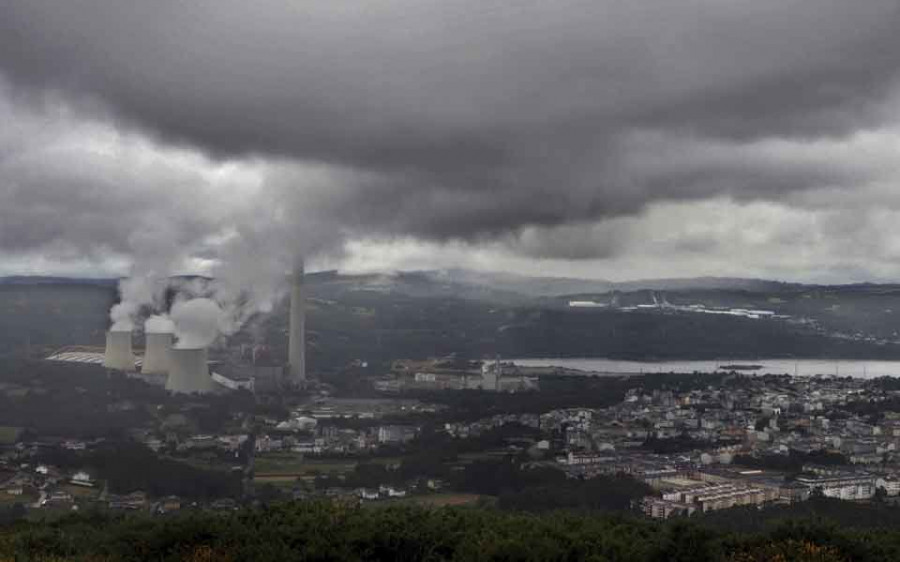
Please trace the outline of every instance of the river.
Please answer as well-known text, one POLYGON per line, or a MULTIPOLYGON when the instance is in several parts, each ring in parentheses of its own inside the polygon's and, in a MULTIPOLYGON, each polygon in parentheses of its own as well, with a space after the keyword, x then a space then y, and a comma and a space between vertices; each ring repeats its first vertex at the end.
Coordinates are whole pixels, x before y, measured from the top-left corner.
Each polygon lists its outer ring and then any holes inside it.
POLYGON ((858 360, 782 359, 745 359, 656 361, 631 361, 596 358, 530 358, 508 360, 522 366, 540 367, 545 366, 554 366, 610 374, 636 374, 658 372, 692 373, 721 371, 723 366, 734 365, 761 365, 760 369, 738 371, 748 374, 795 374, 800 376, 829 375, 849 376, 861 378, 871 378, 883 376, 900 376, 900 361, 858 360))

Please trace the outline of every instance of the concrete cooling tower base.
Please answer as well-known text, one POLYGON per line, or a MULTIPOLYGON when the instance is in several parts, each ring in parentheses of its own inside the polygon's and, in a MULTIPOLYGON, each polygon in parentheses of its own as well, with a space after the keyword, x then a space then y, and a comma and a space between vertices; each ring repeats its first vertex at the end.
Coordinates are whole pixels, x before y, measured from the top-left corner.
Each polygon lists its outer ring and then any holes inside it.
POLYGON ((216 384, 212 379, 209 372, 206 349, 184 349, 172 348, 169 354, 170 369, 166 384, 166 390, 176 393, 210 393, 216 389, 216 384))
POLYGON ((135 359, 132 349, 132 335, 130 331, 110 331, 106 333, 106 347, 103 364, 105 368, 127 371, 135 371, 135 359))
POLYGON ((141 372, 144 374, 167 374, 169 371, 170 355, 174 336, 170 333, 146 333, 146 345, 141 372))

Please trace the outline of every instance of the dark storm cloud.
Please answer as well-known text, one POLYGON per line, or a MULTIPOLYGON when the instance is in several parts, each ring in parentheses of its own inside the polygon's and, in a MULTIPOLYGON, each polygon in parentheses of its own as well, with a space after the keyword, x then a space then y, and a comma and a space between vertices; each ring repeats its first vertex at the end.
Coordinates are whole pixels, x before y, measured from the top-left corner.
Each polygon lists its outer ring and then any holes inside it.
MULTIPOLYGON (((653 201, 705 198, 724 193, 739 198, 778 198, 788 192, 872 180, 873 171, 807 161, 789 162, 758 149, 768 138, 804 139, 847 134, 879 123, 900 69, 900 4, 895 0, 757 0, 745 2, 646 0, 400 2, 385 0, 361 3, 214 0, 134 2, 111 0, 8 0, 0 5, 0 69, 22 92, 57 91, 74 104, 99 101, 111 111, 122 128, 140 128, 167 143, 195 147, 218 157, 254 157, 278 162, 268 182, 270 196, 292 212, 281 220, 287 233, 329 237, 339 230, 440 239, 493 237, 531 225, 551 227, 638 212, 653 201), (290 161, 297 159, 343 170, 336 183, 300 193, 290 161)), ((561 240, 528 239, 518 244, 528 254, 583 257, 611 252, 609 244, 589 244, 574 250, 575 237, 565 230, 561 240)), ((105 220, 90 220, 91 198, 118 200, 101 188, 79 187, 77 177, 68 191, 84 201, 86 224, 78 229, 89 239, 108 240, 113 233, 105 220)), ((25 220, 11 228, 36 241, 53 235, 45 220, 38 227, 25 220)), ((137 185, 129 193, 156 190, 151 180, 124 179, 137 185)), ((17 206, 40 189, 19 183, 17 206)))

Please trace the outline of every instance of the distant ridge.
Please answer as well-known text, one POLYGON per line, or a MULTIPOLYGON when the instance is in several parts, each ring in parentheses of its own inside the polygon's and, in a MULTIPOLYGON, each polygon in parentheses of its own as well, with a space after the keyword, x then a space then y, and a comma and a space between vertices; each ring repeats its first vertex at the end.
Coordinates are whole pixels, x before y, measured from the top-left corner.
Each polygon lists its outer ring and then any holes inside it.
POLYGON ((708 290, 720 289, 729 290, 740 290, 766 292, 778 292, 786 290, 794 290, 815 285, 750 278, 703 276, 694 278, 674 278, 650 279, 622 282, 613 284, 616 290, 639 290, 643 289, 658 290, 687 290, 691 289, 708 290))
POLYGON ((118 282, 118 278, 84 278, 70 277, 48 276, 23 276, 10 276, 0 277, 0 285, 88 285, 108 287, 112 287, 116 286, 118 282))
MULTIPOLYGON (((523 299, 547 298, 608 293, 612 291, 630 292, 643 290, 670 291, 712 290, 717 291, 741 291, 765 293, 775 293, 816 290, 867 293, 894 292, 900 290, 900 284, 884 284, 867 282, 829 285, 797 283, 753 278, 704 276, 692 278, 667 278, 614 282, 602 279, 587 279, 566 277, 530 276, 504 272, 480 271, 458 268, 439 270, 420 270, 389 273, 343 274, 334 269, 307 273, 307 282, 314 284, 335 282, 354 285, 362 289, 397 292, 415 296, 455 295, 460 297, 511 302, 523 299)), ((0 285, 82 285, 115 287, 120 278, 97 278, 16 275, 0 277, 0 285)), ((212 280, 208 277, 197 275, 174 275, 171 279, 186 280, 199 279, 212 280)))
POLYGON ((664 290, 740 290, 764 292, 776 292, 801 289, 810 285, 760 279, 727 277, 666 278, 616 282, 600 279, 587 279, 560 277, 533 277, 501 272, 482 272, 463 269, 424 271, 420 273, 436 281, 446 280, 465 284, 484 285, 533 297, 554 297, 577 294, 604 293, 611 291, 664 290))

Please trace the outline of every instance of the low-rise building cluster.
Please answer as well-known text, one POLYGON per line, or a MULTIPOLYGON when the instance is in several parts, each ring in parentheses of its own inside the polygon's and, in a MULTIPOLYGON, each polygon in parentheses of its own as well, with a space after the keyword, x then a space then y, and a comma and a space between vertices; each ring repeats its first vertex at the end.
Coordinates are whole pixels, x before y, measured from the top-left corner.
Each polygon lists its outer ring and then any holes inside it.
POLYGON ((867 500, 879 493, 888 498, 900 495, 900 414, 881 407, 896 396, 874 381, 834 377, 747 376, 735 375, 703 388, 678 389, 676 384, 652 390, 633 388, 618 405, 600 409, 574 408, 547 411, 536 418, 528 415, 499 415, 472 422, 447 424, 446 430, 456 437, 471 437, 509 422, 539 428, 543 449, 552 455, 556 466, 574 478, 589 478, 603 475, 628 474, 655 487, 659 494, 646 498, 642 508, 649 516, 660 517, 723 509, 734 506, 803 501, 815 494, 846 500, 867 500))

